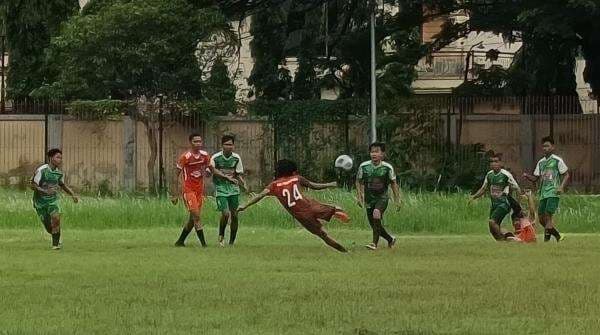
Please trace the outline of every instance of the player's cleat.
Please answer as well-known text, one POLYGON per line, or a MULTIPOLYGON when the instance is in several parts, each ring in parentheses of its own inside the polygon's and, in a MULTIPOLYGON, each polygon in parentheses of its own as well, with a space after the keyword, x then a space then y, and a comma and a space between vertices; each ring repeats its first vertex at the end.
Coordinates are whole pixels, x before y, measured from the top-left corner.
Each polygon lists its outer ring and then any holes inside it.
POLYGON ((395 245, 397 241, 396 237, 394 236, 392 236, 392 239, 389 243, 388 241, 388 246, 389 248, 393 248, 395 245))
POLYGON ((365 245, 366 248, 370 250, 377 250, 377 246, 373 243, 368 243, 370 244, 365 245))
POLYGON ((560 242, 564 241, 565 239, 565 235, 563 234, 561 234, 559 239, 557 239, 557 243, 560 242))
POLYGON ((225 246, 225 244, 223 240, 222 240, 220 241, 219 242, 219 247, 224 248, 225 246))
POLYGON ((55 245, 57 246, 52 246, 51 250, 52 249, 53 250, 61 250, 61 245, 55 245))
POLYGON ((175 242, 174 246, 177 247, 185 247, 185 246, 184 242, 178 241, 176 242, 175 242))

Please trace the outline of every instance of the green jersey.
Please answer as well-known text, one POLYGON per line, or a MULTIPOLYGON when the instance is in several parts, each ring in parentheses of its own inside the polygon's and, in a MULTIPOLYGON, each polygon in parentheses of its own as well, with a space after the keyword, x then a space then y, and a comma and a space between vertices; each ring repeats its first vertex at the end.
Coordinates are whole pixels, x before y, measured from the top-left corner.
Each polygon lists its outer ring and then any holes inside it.
POLYGON ((383 161, 378 165, 374 165, 372 161, 365 161, 359 166, 357 174, 357 180, 361 181, 365 186, 365 202, 368 204, 380 199, 389 200, 388 191, 389 185, 397 179, 394 170, 391 164, 383 161))
POLYGON ((557 191, 562 181, 561 175, 563 175, 569 170, 563 159, 556 155, 553 154, 548 157, 543 157, 538 163, 534 172, 534 176, 539 177, 540 181, 539 189, 540 199, 552 198, 553 197, 558 197, 557 191))
MULTIPOLYGON (((239 175, 243 174, 244 172, 243 166, 241 158, 238 154, 232 153, 228 158, 222 151, 213 155, 210 162, 211 166, 220 171, 227 176, 235 178, 239 175)), ((239 186, 224 178, 216 176, 213 179, 216 191, 216 197, 227 197, 241 194, 239 186)))
POLYGON ((492 206, 505 205, 509 206, 508 195, 511 189, 519 191, 520 190, 519 186, 514 178, 511 173, 506 170, 502 169, 497 172, 491 170, 487 173, 483 183, 482 189, 483 188, 489 189, 489 193, 492 205, 492 206))
POLYGON ((57 168, 53 169, 48 164, 44 164, 37 169, 32 179, 33 182, 42 188, 47 190, 52 189, 56 191, 54 194, 50 195, 41 194, 40 192, 34 190, 34 194, 33 198, 34 204, 41 205, 45 205, 53 203, 58 200, 58 189, 60 185, 64 183, 64 173, 57 168))

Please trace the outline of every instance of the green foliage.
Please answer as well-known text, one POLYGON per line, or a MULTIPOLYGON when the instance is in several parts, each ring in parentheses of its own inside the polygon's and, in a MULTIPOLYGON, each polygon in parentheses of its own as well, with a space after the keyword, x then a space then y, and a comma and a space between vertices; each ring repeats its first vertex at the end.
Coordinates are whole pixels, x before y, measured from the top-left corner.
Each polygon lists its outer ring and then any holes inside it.
POLYGON ((201 73, 196 53, 198 44, 212 34, 230 29, 224 17, 214 8, 195 8, 183 0, 154 0, 148 1, 132 0, 107 3, 86 15, 74 15, 61 30, 61 34, 53 39, 49 54, 49 59, 58 72, 57 79, 45 86, 55 96, 67 98, 101 99, 108 97, 122 99, 144 96, 151 98, 163 93, 173 100, 201 96, 201 73))
POLYGON ((251 51, 255 61, 253 70, 247 82, 254 87, 254 94, 257 98, 270 100, 285 99, 289 99, 291 82, 289 74, 278 68, 284 59, 284 43, 286 32, 287 13, 285 8, 281 5, 268 7, 260 11, 253 16, 250 31, 253 38, 250 44, 251 51))
POLYGON ((1 15, 3 24, 3 32, 7 37, 7 47, 10 54, 9 61, 10 74, 7 78, 7 94, 11 99, 21 100, 29 97, 31 92, 42 85, 45 81, 56 73, 45 60, 45 49, 49 46, 51 38, 57 35, 60 25, 71 16, 75 14, 79 8, 78 0, 55 0, 51 1, 41 0, 21 0, 19 1, 3 1, 1 15))
POLYGON ((560 1, 531 0, 512 2, 510 6, 503 2, 491 2, 484 5, 478 2, 464 2, 460 6, 472 15, 467 25, 448 25, 444 33, 445 39, 452 40, 449 36, 460 37, 472 30, 479 31, 483 30, 501 32, 509 42, 520 38, 524 44, 508 74, 507 87, 515 95, 546 95, 550 94, 569 95, 576 95, 575 68, 575 58, 581 53, 586 60, 585 79, 591 86, 594 93, 599 96, 600 86, 600 7, 600 0, 560 1))
POLYGON ((218 58, 212 66, 209 79, 204 83, 204 97, 209 100, 218 101, 231 101, 235 100, 236 94, 236 87, 232 82, 229 76, 228 68, 221 58, 218 58))
POLYGON ((119 116, 126 114, 128 109, 133 105, 129 101, 113 100, 99 100, 95 101, 85 100, 76 100, 69 103, 66 110, 67 114, 75 116, 82 119, 88 118, 99 119, 104 119, 119 116))

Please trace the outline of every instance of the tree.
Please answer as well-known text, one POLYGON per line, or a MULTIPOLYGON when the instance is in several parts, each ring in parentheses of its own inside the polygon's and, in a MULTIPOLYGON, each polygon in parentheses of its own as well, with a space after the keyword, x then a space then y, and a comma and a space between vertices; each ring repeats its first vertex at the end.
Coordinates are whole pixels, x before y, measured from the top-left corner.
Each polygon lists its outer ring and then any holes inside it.
MULTIPOLYGON (((228 23, 216 7, 196 7, 183 0, 125 0, 110 2, 106 1, 90 10, 70 18, 63 27, 59 35, 53 38, 48 53, 48 62, 57 73, 53 81, 47 82, 34 92, 39 97, 67 99, 122 99, 148 101, 151 105, 157 101, 159 96, 165 96, 172 101, 202 97, 202 74, 198 44, 216 34, 228 38, 232 37, 228 23)), ((145 125, 151 152, 148 165, 150 191, 155 192, 156 181, 154 176, 157 148, 156 106, 147 109, 147 104, 139 104, 136 115, 145 125)), ((229 40, 233 45, 237 41, 229 40)))
POLYGON ((10 98, 21 100, 29 97, 31 92, 38 87, 53 74, 45 60, 44 50, 49 46, 51 38, 58 33, 61 23, 77 12, 79 8, 78 0, 56 0, 52 1, 40 0, 3 0, 2 5, 3 9, 1 15, 7 38, 7 45, 10 56, 8 66, 11 74, 7 77, 7 93, 10 98))
POLYGON ((256 13, 252 18, 250 32, 253 38, 250 44, 252 55, 255 61, 253 69, 248 81, 250 85, 254 86, 254 93, 256 97, 270 100, 285 99, 289 99, 289 89, 284 81, 286 76, 282 74, 279 68, 284 59, 284 50, 286 34, 287 14, 287 8, 283 6, 273 6, 256 13))
POLYGON ((220 101, 234 101, 236 96, 236 86, 234 85, 229 77, 229 72, 227 67, 221 58, 218 58, 211 67, 209 79, 204 83, 204 97, 209 100, 220 101))

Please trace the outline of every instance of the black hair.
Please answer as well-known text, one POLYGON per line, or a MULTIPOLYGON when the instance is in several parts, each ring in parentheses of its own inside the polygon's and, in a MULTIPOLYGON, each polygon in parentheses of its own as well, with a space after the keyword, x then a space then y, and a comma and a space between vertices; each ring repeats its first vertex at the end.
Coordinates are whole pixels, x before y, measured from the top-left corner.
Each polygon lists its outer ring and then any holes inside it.
POLYGON ((50 158, 54 157, 55 155, 60 153, 61 155, 62 153, 62 151, 61 150, 57 148, 52 148, 54 149, 50 149, 47 153, 47 156, 50 158))
POLYGON ((553 145, 555 144, 554 140, 551 136, 547 136, 542 138, 542 144, 546 143, 547 142, 551 143, 553 145))
POLYGON ((381 142, 374 142, 369 145, 369 151, 373 150, 371 149, 375 147, 381 148, 379 149, 383 152, 387 151, 386 150, 386 146, 385 143, 381 142))
POLYGON ((221 144, 223 144, 229 141, 232 141, 232 143, 235 143, 235 137, 232 135, 224 135, 221 140, 221 144))
POLYGON ((294 175, 297 171, 297 166, 295 162, 287 159, 281 159, 283 160, 279 160, 276 164, 275 171, 275 176, 276 178, 287 177, 294 175))
POLYGON ((198 133, 194 132, 195 133, 191 133, 188 138, 189 141, 191 142, 194 137, 202 137, 202 135, 198 133))

